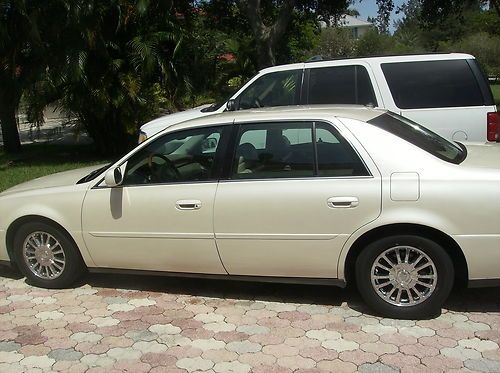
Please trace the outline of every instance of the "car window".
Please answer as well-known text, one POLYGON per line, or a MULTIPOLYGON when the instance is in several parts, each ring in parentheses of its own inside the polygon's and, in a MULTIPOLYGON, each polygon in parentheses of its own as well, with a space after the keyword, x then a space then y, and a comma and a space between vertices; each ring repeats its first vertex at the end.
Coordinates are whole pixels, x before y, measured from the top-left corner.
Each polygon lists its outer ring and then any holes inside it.
POLYGON ((369 75, 365 67, 358 65, 353 65, 349 66, 341 66, 318 68, 311 68, 309 74, 308 104, 353 104, 377 106, 377 102, 369 75))
POLYGON ((238 98, 239 104, 239 109, 245 109, 294 105, 299 104, 300 93, 302 77, 302 70, 290 70, 266 74, 259 78, 248 87, 238 98))
POLYGON ((319 176, 330 177, 361 176, 369 175, 368 171, 353 147, 330 125, 325 123, 299 122, 297 123, 268 123, 244 125, 240 127, 235 156, 233 160, 232 179, 239 179, 296 178, 319 176))
POLYGON ((316 145, 318 169, 318 176, 329 177, 369 176, 370 174, 357 153, 345 138, 342 137, 334 127, 326 123, 316 123, 316 145))
POLYGON ((186 130, 168 134, 154 141, 136 153, 128 160, 124 178, 123 185, 135 185, 210 180, 214 178, 215 165, 215 155, 220 143, 223 127, 205 127, 196 129, 186 130))
POLYGON ((445 61, 430 61, 387 63, 381 65, 384 74, 397 107, 405 109, 475 106, 483 106, 485 102, 477 81, 469 65, 466 60, 447 60, 445 61))
POLYGON ((310 177, 314 175, 314 150, 312 142, 312 123, 269 123, 250 125, 241 125, 233 164, 232 178, 241 179, 310 177), (302 142, 298 140, 302 134, 310 140, 302 142), (265 139, 264 147, 262 147, 263 139, 265 139))
POLYGON ((388 112, 372 119, 367 122, 407 141, 416 146, 441 159, 451 163, 460 164, 467 156, 466 148, 458 145, 447 140, 423 126, 406 118, 391 112, 388 112))

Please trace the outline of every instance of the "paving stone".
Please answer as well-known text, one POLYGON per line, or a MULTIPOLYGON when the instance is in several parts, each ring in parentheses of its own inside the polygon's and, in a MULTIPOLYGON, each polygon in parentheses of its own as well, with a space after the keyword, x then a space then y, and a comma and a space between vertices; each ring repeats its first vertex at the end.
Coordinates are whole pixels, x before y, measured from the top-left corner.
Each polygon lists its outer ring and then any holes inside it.
POLYGON ((306 332, 306 337, 316 339, 321 341, 332 340, 336 340, 341 338, 341 334, 338 332, 325 329, 321 329, 323 330, 310 330, 306 332))
POLYGON ((252 367, 248 364, 244 364, 238 361, 233 361, 231 362, 221 362, 214 365, 213 370, 216 372, 224 373, 228 372, 241 373, 245 373, 250 372, 252 367))
POLYGON ((370 364, 368 363, 364 364, 359 367, 359 373, 397 373, 400 371, 399 370, 379 362, 375 362, 377 363, 370 364))
POLYGON ((3 341, 5 342, 0 342, 0 351, 9 352, 15 351, 21 348, 21 344, 11 341, 6 341, 8 342, 3 341))
POLYGON ((215 364, 211 361, 200 357, 196 357, 194 358, 184 358, 177 361, 176 365, 180 368, 187 370, 188 372, 201 371, 205 371, 212 368, 215 364))
POLYGON ((464 363, 465 367, 466 367, 474 371, 485 372, 500 372, 500 362, 498 361, 491 360, 485 359, 469 359, 471 360, 466 360, 464 363))
POLYGON ((482 357, 480 352, 472 349, 467 348, 460 346, 456 346, 458 347, 448 348, 444 348, 440 350, 441 354, 444 356, 463 360, 474 359, 479 359, 482 357))
POLYGON ((340 338, 342 339, 331 340, 327 340, 322 342, 322 347, 340 352, 346 351, 355 350, 359 348, 359 344, 355 342, 347 340, 340 338))
POLYGON ((259 352, 262 348, 263 347, 259 344, 248 341, 234 341, 236 342, 231 342, 226 345, 226 349, 230 351, 233 351, 239 354, 254 352, 259 352))
POLYGON ((47 356, 57 361, 65 360, 66 361, 75 361, 80 360, 80 359, 83 355, 82 353, 73 349, 56 349, 49 352, 47 356))
POLYGON ((490 350, 497 350, 499 347, 497 343, 490 341, 485 340, 481 340, 478 338, 472 338, 474 339, 461 340, 457 342, 460 346, 475 350, 480 352, 484 352, 490 350))

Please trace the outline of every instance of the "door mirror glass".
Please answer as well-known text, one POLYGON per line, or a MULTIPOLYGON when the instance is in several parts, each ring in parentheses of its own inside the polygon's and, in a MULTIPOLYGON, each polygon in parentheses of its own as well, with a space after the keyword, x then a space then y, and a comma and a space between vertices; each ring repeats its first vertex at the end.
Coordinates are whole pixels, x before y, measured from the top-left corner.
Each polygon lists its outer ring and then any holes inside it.
POLYGON ((211 137, 204 140, 203 141, 201 145, 202 151, 204 153, 206 153, 215 152, 215 148, 216 150, 218 144, 218 140, 216 138, 212 137, 211 137))
POLYGON ((105 182, 106 186, 111 187, 115 187, 121 184, 123 180, 123 175, 121 170, 120 167, 116 167, 116 168, 108 170, 105 175, 105 182))
POLYGON ((226 105, 226 110, 229 111, 235 111, 236 109, 236 101, 234 99, 230 99, 230 101, 229 99, 226 105))

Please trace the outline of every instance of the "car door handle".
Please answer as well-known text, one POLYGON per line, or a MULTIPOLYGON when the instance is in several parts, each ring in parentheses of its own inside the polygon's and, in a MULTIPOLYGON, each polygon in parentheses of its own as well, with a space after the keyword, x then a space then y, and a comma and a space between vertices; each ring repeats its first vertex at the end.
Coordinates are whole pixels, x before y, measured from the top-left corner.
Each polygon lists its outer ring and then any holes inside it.
POLYGON ((197 210, 201 208, 203 203, 199 200, 180 200, 176 202, 176 208, 180 210, 197 210))
POLYGON ((359 205, 359 201, 357 197, 332 197, 327 200, 327 202, 328 206, 332 208, 353 208, 358 206, 359 205))

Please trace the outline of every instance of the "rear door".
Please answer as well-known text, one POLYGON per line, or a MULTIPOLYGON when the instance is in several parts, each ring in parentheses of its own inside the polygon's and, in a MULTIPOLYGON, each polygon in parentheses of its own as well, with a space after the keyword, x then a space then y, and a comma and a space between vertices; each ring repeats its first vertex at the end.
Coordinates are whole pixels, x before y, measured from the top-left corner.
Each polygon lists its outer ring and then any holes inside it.
POLYGON ((339 253, 348 237, 357 229, 378 217, 381 207, 381 179, 375 167, 367 167, 349 141, 329 123, 283 121, 276 123, 247 123, 239 125, 229 179, 220 181, 217 190, 214 213, 214 226, 218 250, 228 274, 238 275, 324 278, 336 278, 339 253))
POLYGON ((487 138, 487 113, 496 111, 490 89, 475 59, 455 59, 451 60, 417 61, 382 63, 381 68, 387 82, 392 98, 394 108, 389 101, 387 107, 427 127, 448 139, 456 141, 478 141, 485 142, 487 138))

